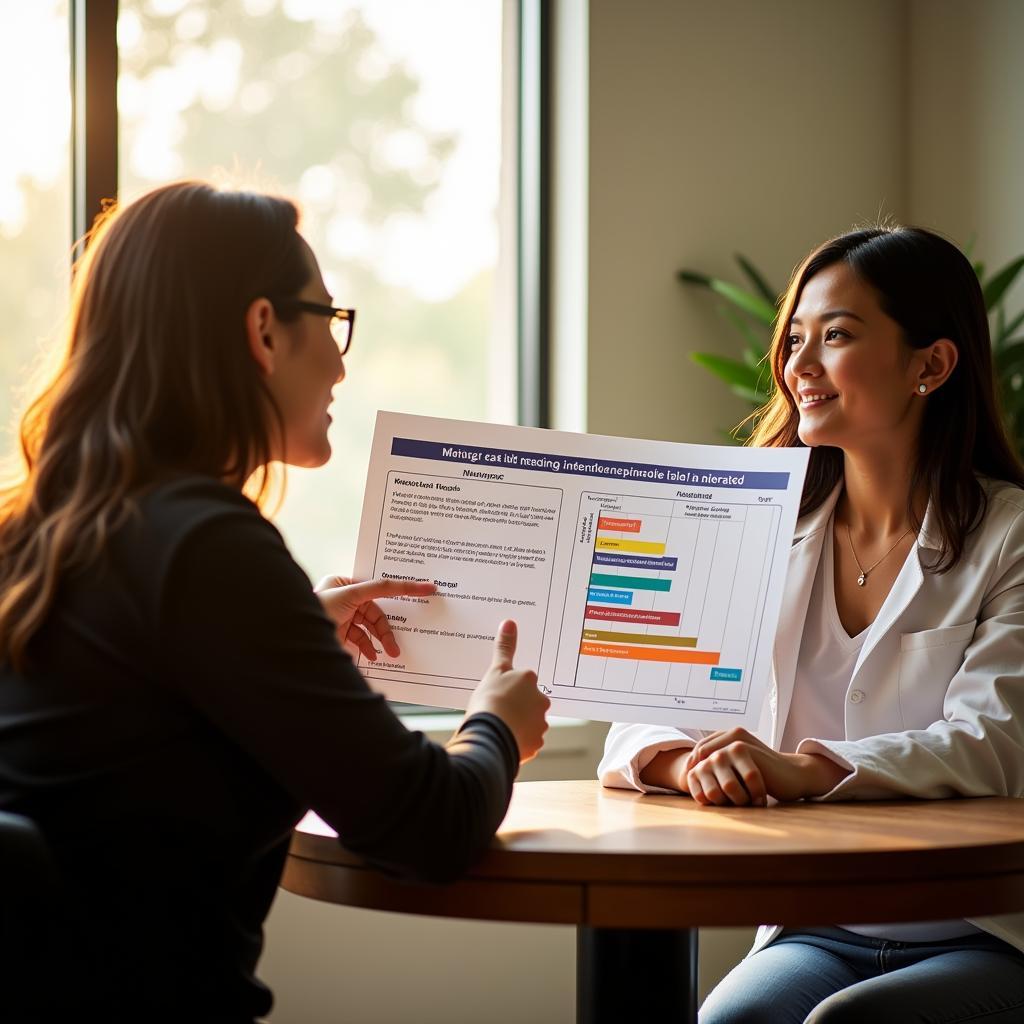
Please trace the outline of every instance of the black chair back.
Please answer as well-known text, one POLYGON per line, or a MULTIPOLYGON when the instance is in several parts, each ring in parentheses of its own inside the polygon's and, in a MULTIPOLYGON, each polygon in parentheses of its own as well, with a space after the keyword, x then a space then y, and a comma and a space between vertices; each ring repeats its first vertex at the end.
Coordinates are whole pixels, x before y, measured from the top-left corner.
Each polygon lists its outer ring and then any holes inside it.
POLYGON ((54 962, 58 928, 56 924, 60 898, 60 879, 58 869, 41 833, 32 821, 19 815, 0 812, 0 1002, 4 1022, 23 1019, 19 1014, 31 1012, 31 1007, 45 1001, 45 985, 60 985, 61 965, 54 962))

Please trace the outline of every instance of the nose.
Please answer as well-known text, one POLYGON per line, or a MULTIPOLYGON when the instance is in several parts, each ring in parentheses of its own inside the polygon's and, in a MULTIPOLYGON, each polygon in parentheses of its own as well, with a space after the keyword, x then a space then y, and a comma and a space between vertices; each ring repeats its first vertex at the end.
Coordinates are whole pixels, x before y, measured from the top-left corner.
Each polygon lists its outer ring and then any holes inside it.
POLYGON ((789 357, 787 368, 794 377, 814 377, 820 374, 821 370, 819 357, 816 346, 812 340, 808 339, 789 357))
POLYGON ((345 367, 343 359, 339 353, 338 360, 338 370, 335 381, 335 384, 339 384, 345 379, 346 373, 345 367))

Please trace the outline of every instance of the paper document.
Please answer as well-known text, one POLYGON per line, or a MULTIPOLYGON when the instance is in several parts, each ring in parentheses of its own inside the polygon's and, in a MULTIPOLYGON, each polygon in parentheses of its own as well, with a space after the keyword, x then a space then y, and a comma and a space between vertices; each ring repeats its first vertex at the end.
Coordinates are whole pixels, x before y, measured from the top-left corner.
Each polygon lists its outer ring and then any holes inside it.
POLYGON ((402 652, 398 659, 357 660, 370 684, 394 700, 461 709, 491 661, 494 634, 501 619, 514 618, 520 627, 515 667, 535 669, 555 715, 703 728, 756 727, 769 680, 772 649, 808 456, 808 449, 753 449, 658 442, 379 413, 373 442, 355 566, 357 578, 430 579, 439 586, 437 596, 382 602, 402 652))

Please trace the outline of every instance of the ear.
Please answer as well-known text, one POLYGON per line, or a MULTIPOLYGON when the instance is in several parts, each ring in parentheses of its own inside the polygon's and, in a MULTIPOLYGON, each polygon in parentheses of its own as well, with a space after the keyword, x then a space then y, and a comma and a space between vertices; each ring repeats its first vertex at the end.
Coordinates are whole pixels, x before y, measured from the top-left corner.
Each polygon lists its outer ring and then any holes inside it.
POLYGON ((915 378, 915 388, 919 394, 930 394, 945 383, 957 365, 958 359, 958 349, 951 340, 943 338, 935 341, 925 349, 918 350, 917 354, 920 358, 918 372, 915 378), (920 391, 921 384, 926 388, 925 393, 920 391))
POLYGON ((259 367, 264 376, 269 376, 274 373, 277 348, 274 335, 275 319, 273 306, 268 299, 260 297, 250 303, 245 316, 246 335, 250 354, 259 367))

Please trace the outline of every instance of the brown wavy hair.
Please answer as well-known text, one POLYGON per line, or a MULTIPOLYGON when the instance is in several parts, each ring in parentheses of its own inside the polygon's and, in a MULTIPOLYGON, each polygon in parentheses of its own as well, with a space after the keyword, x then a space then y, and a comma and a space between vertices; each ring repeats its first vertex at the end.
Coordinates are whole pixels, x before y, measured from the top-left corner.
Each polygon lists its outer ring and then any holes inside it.
POLYGON ((28 642, 44 622, 62 575, 97 562, 111 534, 133 513, 135 497, 150 484, 180 474, 209 474, 263 499, 269 484, 268 464, 283 429, 280 414, 248 350, 244 313, 256 297, 297 295, 310 277, 294 204, 283 198, 252 192, 218 190, 202 182, 186 181, 155 189, 130 204, 108 210, 90 232, 84 254, 76 263, 66 348, 53 377, 29 406, 20 426, 22 469, 15 481, 0 490, 0 659, 24 667, 28 642))
MULTIPOLYGON (((968 536, 985 515, 986 499, 978 475, 1024 486, 1024 467, 1008 441, 996 396, 988 319, 980 283, 971 264, 956 246, 935 233, 916 227, 891 226, 857 230, 827 241, 812 252, 796 269, 780 306, 769 356, 775 387, 771 400, 752 417, 754 426, 749 445, 771 447, 803 447, 798 435, 799 411, 783 379, 789 352, 790 322, 806 282, 825 268, 843 262, 874 290, 883 311, 901 326, 905 340, 913 348, 921 349, 943 337, 957 346, 959 360, 948 380, 927 398, 910 489, 909 518, 916 531, 922 526, 911 500, 923 487, 929 498, 941 541, 940 557, 932 571, 946 572, 960 560, 968 536)), ((837 447, 813 447, 799 513, 804 515, 819 507, 843 477, 843 451, 837 447)))

